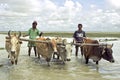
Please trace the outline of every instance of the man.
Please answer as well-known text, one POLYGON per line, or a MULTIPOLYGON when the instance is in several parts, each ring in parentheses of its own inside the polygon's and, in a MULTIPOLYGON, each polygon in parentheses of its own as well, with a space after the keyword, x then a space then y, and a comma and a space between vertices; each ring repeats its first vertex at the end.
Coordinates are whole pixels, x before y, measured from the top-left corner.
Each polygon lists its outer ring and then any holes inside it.
MULTIPOLYGON (((86 35, 85 31, 82 30, 82 24, 78 24, 78 30, 74 32, 73 37, 75 42, 78 43, 83 43, 84 41, 84 37, 85 39, 86 35)), ((78 45, 75 46, 76 49, 75 56, 78 56, 78 51, 80 46, 78 45)), ((83 56, 82 50, 83 52, 83 48, 81 46, 81 53, 83 56)))
MULTIPOLYGON (((29 39, 35 40, 37 36, 41 36, 42 35, 42 31, 39 35, 39 30, 35 27, 37 27, 37 22, 35 20, 32 24, 32 28, 29 29, 27 35, 22 36, 24 37, 29 36, 29 39)), ((33 42, 29 41, 28 44, 28 54, 30 57, 32 46, 34 48, 35 56, 37 56, 36 50, 36 46, 35 42, 33 42)))

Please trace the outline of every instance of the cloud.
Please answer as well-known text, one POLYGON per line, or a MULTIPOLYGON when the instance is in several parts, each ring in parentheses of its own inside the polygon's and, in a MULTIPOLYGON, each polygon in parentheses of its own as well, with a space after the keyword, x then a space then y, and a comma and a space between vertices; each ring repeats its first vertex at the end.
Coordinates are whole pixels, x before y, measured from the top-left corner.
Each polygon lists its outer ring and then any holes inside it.
POLYGON ((107 1, 111 6, 117 8, 115 9, 120 9, 120 0, 107 0, 107 1))
POLYGON ((110 31, 114 30, 115 31, 119 31, 120 19, 120 12, 118 11, 119 7, 117 3, 112 3, 113 0, 108 0, 106 4, 107 5, 110 7, 112 6, 112 8, 104 9, 103 7, 103 9, 97 6, 99 5, 94 4, 90 4, 90 6, 89 10, 83 10, 85 9, 83 5, 80 2, 71 0, 65 0, 65 2, 61 5, 56 4, 54 1, 50 0, 16 0, 18 1, 14 0, 10 1, 11 0, 1 0, 0 7, 0 18, 1 22, 0 23, 3 25, 0 25, 0 29, 3 30, 13 29, 16 30, 20 29, 21 30, 26 30, 31 27, 31 24, 33 20, 37 20, 38 22, 38 28, 41 30, 46 31, 50 30, 48 31, 72 31, 77 29, 77 25, 78 23, 82 23, 84 27, 82 28, 85 29, 87 31, 107 31, 109 26, 110 31), (115 5, 117 5, 117 9, 116 7, 115 5), (4 28, 1 27, 4 26, 4 28), (109 3, 110 5, 107 4, 109 3))

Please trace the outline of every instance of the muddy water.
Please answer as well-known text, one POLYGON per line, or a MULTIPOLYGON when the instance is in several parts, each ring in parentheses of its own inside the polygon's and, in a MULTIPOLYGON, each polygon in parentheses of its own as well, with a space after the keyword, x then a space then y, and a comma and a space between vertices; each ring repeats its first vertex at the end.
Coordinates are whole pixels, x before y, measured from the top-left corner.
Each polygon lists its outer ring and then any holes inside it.
MULTIPOLYGON (((50 65, 52 66, 48 67, 44 59, 38 60, 40 59, 35 58, 33 53, 32 51, 31 57, 27 56, 27 51, 26 42, 23 42, 22 47, 21 45, 21 50, 19 58, 18 65, 11 65, 8 58, 7 57, 7 52, 4 50, 0 50, 0 80, 35 80, 120 80, 120 57, 120 41, 111 41, 108 43, 114 43, 113 50, 113 55, 114 57, 116 62, 114 63, 110 63, 102 59, 99 64, 99 66, 96 66, 94 62, 93 64, 92 60, 89 61, 89 64, 86 65, 84 59, 82 59, 80 54, 80 52, 78 57, 76 57, 74 55, 74 45, 73 48, 72 59, 70 62, 66 62, 66 63, 67 64, 63 65, 59 62, 51 61, 50 65)), ((3 38, 0 39, 0 47, 4 47, 4 40, 4 36, 2 36, 3 38)))

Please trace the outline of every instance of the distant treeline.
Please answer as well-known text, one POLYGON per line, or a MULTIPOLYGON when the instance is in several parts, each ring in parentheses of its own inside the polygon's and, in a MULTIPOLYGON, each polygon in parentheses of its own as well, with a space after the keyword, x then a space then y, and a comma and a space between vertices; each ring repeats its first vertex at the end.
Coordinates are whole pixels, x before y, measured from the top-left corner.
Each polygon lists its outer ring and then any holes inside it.
MULTIPOLYGON (((120 32, 86 32, 86 36, 89 37, 120 37, 120 32)), ((73 36, 73 32, 43 32, 43 36, 47 36, 54 37, 58 36, 59 37, 69 37, 69 38, 73 36)), ((7 34, 7 32, 0 32, 0 34, 7 34)), ((22 30, 22 34, 25 34, 27 32, 23 31, 22 30)))

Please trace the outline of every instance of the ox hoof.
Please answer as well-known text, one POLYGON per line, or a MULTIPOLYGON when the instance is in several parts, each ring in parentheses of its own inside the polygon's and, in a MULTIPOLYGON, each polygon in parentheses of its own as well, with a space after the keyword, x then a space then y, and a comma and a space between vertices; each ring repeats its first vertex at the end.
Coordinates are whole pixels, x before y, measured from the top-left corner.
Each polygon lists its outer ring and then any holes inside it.
POLYGON ((62 62, 62 65, 65 65, 65 62, 62 62))
POLYGON ((50 64, 48 64, 48 67, 50 67, 50 64))
POLYGON ((15 64, 17 65, 17 60, 15 60, 15 64))
POLYGON ((11 61, 12 66, 14 63, 14 61, 11 61))

